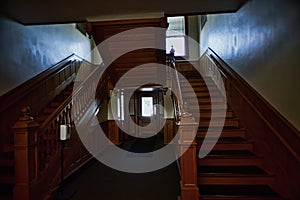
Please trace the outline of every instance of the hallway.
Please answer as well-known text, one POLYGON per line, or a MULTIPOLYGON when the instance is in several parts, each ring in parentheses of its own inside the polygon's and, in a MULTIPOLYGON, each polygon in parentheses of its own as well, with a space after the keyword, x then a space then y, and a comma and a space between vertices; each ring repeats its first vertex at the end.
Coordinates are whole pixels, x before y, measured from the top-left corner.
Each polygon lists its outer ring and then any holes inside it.
MULTIPOLYGON (((73 196, 69 199, 74 200, 80 200, 85 199, 92 200, 96 199, 111 200, 155 200, 176 200, 180 190, 178 169, 175 162, 164 168, 153 172, 136 174, 117 171, 103 164, 94 158, 93 160, 88 163, 86 167, 71 177, 66 182, 65 190, 74 192, 73 196)), ((124 143, 122 148, 126 149, 126 148, 133 152, 147 152, 155 146, 162 144, 162 137, 158 136, 145 139, 131 139, 124 143), (139 148, 143 146, 143 149, 139 148)), ((54 200, 57 198, 51 198, 54 200)))

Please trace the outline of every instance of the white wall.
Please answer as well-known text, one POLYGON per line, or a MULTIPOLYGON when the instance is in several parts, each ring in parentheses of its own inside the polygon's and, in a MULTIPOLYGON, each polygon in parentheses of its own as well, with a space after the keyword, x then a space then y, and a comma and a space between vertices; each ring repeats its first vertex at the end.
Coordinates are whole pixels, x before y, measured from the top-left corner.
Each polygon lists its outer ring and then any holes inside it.
POLYGON ((12 89, 62 60, 74 53, 82 57, 86 57, 89 53, 91 49, 91 44, 88 38, 76 29, 74 24, 46 25, 25 26, 5 18, 0 17, 0 61, 1 59, 0 68, 0 96, 12 89))
POLYGON ((201 34, 200 49, 202 54, 209 46, 218 54, 270 103, 298 129, 300 130, 300 61, 299 57, 300 47, 300 28, 299 24, 300 18, 300 2, 295 0, 251 0, 236 13, 230 14, 219 14, 209 15, 206 23, 201 34))

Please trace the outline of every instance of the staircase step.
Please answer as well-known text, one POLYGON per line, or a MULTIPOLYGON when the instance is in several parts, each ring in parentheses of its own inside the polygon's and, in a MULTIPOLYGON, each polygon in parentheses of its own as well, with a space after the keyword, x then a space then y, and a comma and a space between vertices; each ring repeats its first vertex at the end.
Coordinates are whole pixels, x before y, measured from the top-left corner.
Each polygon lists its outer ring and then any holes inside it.
POLYGON ((189 83, 188 83, 185 81, 181 81, 180 84, 182 87, 182 88, 189 87, 189 85, 193 86, 193 88, 204 87, 210 86, 214 87, 216 86, 214 82, 213 81, 209 81, 205 82, 201 79, 200 79, 196 81, 190 81, 188 78, 189 83))
POLYGON ((0 184, 14 184, 15 180, 14 179, 14 168, 1 168, 0 175, 0 184))
MULTIPOLYGON (((237 137, 218 137, 220 138, 212 137, 208 137, 206 138, 205 139, 207 142, 211 142, 209 141, 214 142, 217 140, 220 143, 233 142, 231 143, 247 142, 249 141, 243 138, 237 137)), ((204 139, 205 138, 197 138, 197 142, 200 144, 202 144, 204 140, 204 139)))
MULTIPOLYGON (((224 128, 221 133, 220 137, 230 137, 228 138, 236 137, 245 138, 246 136, 246 130, 244 129, 228 129, 224 128)), ((203 138, 205 137, 207 133, 207 129, 199 129, 197 134, 197 138, 203 138)), ((212 130, 209 134, 208 137, 213 137, 211 138, 217 137, 219 133, 212 130)))
POLYGON ((253 156, 255 155, 251 152, 253 151, 245 150, 213 150, 207 155, 212 156, 253 156))
POLYGON ((281 199, 271 188, 266 185, 234 185, 230 186, 226 185, 201 185, 199 186, 201 197, 201 199, 206 199, 211 200, 216 199, 227 200, 234 199, 245 200, 243 199, 250 200, 263 200, 261 199, 268 200, 275 200, 281 199))
POLYGON ((0 167, 13 167, 14 165, 14 156, 13 152, 9 152, 11 153, 2 153, 0 156, 0 167))
MULTIPOLYGON (((223 97, 222 96, 219 96, 215 97, 207 97, 197 98, 198 100, 198 102, 187 100, 185 101, 189 104, 187 105, 193 105, 198 103, 199 105, 204 104, 219 103, 223 103, 225 102, 223 97)), ((194 94, 193 93, 189 93, 185 92, 184 94, 183 92, 183 98, 185 99, 187 97, 194 96, 194 94)))
MULTIPOLYGON (((231 150, 238 150, 253 151, 253 144, 249 142, 241 142, 237 143, 233 142, 223 142, 221 143, 219 142, 214 145, 213 150, 220 150, 224 151, 231 150)), ((199 151, 201 144, 197 144, 197 150, 199 151)))
POLYGON ((193 91, 195 92, 187 91, 183 90, 185 89, 181 89, 183 93, 183 96, 189 98, 187 97, 192 97, 190 96, 194 97, 196 93, 197 98, 198 97, 200 97, 201 95, 201 94, 209 92, 213 92, 214 94, 219 93, 220 95, 219 89, 216 87, 210 87, 210 90, 207 89, 209 88, 203 87, 199 87, 195 90, 193 91), (199 96, 198 95, 199 92, 199 96))
MULTIPOLYGON (((203 104, 195 105, 191 104, 193 105, 188 105, 188 108, 189 110, 198 109, 201 111, 203 110, 204 111, 211 111, 212 107, 210 104, 203 104)), ((226 105, 224 108, 224 105, 220 104, 216 104, 218 105, 214 105, 214 109, 217 110, 225 110, 227 109, 226 105)))
POLYGON ((221 196, 219 195, 215 196, 211 196, 201 195, 201 200, 281 200, 283 199, 279 197, 275 197, 259 196, 254 197, 242 196, 221 196))
POLYGON ((0 199, 3 200, 12 200, 13 198, 13 193, 12 195, 13 189, 13 185, 0 184, 0 199))
MULTIPOLYGON (((220 118, 224 116, 224 114, 226 118, 232 118, 234 117, 234 113, 231 111, 226 111, 225 114, 222 110, 222 112, 220 111, 216 111, 218 112, 214 112, 214 118, 220 118)), ((200 119, 206 119, 211 118, 211 112, 202 112, 200 109, 200 119)), ((193 111, 189 111, 189 113, 194 114, 193 111)))
POLYGON ((224 123, 220 120, 215 119, 213 120, 200 120, 199 127, 201 128, 210 127, 208 126, 215 127, 233 127, 238 128, 239 126, 239 120, 237 119, 226 119, 224 123))
POLYGON ((198 166, 252 166, 260 166, 261 164, 261 160, 259 157, 253 156, 215 156, 209 155, 202 159, 197 159, 198 166))
MULTIPOLYGON (((199 99, 207 97, 220 97, 221 93, 218 91, 214 90, 210 92, 207 90, 208 91, 204 91, 200 90, 202 91, 197 91, 197 94, 195 91, 195 93, 197 97, 197 99, 199 99)), ((195 96, 193 95, 187 95, 184 93, 183 94, 183 98, 187 100, 185 101, 191 101, 191 98, 195 96)), ((186 92, 187 94, 191 93, 192 94, 192 91, 186 90, 183 88, 181 88, 181 90, 182 92, 186 92)))
POLYGON ((254 175, 262 174, 266 174, 266 172, 259 167, 254 165, 234 166, 217 166, 212 165, 208 166, 198 166, 198 174, 208 175, 209 174, 223 174, 221 175, 228 174, 234 174, 232 175, 239 174, 256 174, 254 175))
POLYGON ((4 144, 3 149, 3 153, 5 153, 14 152, 14 148, 13 144, 4 144))
POLYGON ((199 175, 198 176, 198 184, 203 185, 272 185, 274 182, 274 177, 270 175, 260 174, 201 174, 199 175))

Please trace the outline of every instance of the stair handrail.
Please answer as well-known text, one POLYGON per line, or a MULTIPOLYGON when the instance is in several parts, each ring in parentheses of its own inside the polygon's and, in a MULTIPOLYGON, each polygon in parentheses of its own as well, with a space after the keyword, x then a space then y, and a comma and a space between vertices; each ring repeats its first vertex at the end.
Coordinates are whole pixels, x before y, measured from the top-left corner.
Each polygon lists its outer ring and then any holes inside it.
POLYGON ((174 70, 171 70, 169 71, 169 75, 171 79, 172 88, 174 89, 173 93, 171 95, 173 101, 174 113, 174 117, 176 125, 180 125, 181 118, 182 116, 183 100, 181 90, 178 73, 176 67, 176 60, 174 54, 175 53, 171 50, 172 51, 168 54, 167 55, 167 60, 169 64, 169 66, 174 70), (176 95, 173 94, 175 93, 176 95))
MULTIPOLYGON (((94 66, 94 68, 90 74, 75 88, 73 88, 73 92, 60 104, 60 106, 55 109, 39 127, 38 132, 38 137, 43 138, 49 129, 54 131, 56 135, 56 141, 51 144, 45 144, 48 145, 52 145, 48 149, 46 154, 41 162, 45 159, 46 161, 48 154, 51 154, 59 149, 58 142, 59 136, 59 125, 64 124, 70 124, 72 129, 74 124, 74 123, 78 122, 84 114, 91 104, 95 98, 95 94, 96 88, 99 84, 102 87, 105 83, 106 79, 102 77, 99 81, 98 85, 97 79, 99 78, 99 74, 102 68, 98 66, 94 66), (74 99, 76 99, 76 103, 74 105, 74 99)), ((44 167, 40 165, 46 164, 47 163, 39 163, 41 171, 44 167)), ((42 154, 44 153, 39 151, 38 153, 42 154)), ((39 150, 44 149, 42 146, 39 150)))
MULTIPOLYGON (((91 78, 102 68, 95 68, 87 78, 76 88, 75 87, 75 91, 74 91, 61 103, 59 107, 57 107, 45 121, 41 124, 40 125, 39 129, 41 130, 43 129, 54 119, 62 112, 63 112, 66 107, 71 106, 72 106, 72 101, 73 97, 78 96, 78 94, 82 91, 84 87, 82 86, 86 85, 89 80, 91 80, 91 78)), ((103 80, 102 78, 99 82, 101 83, 103 80)))
POLYGON ((172 69, 169 74, 171 79, 172 88, 174 93, 171 96, 173 101, 174 107, 174 119, 177 126, 180 126, 178 134, 179 134, 178 144, 181 155, 179 160, 180 166, 179 165, 181 179, 180 183, 181 191, 181 195, 180 197, 182 200, 199 199, 199 189, 197 183, 197 170, 196 145, 195 137, 197 124, 191 114, 186 111, 188 111, 186 105, 183 101, 182 93, 177 69, 176 68, 176 60, 174 55, 174 51, 171 50, 170 54, 167 54, 168 61, 169 65, 172 69))
MULTIPOLYGON (((21 109, 22 114, 17 122, 13 125, 14 139, 15 165, 15 183, 13 197, 15 200, 22 199, 26 200, 33 199, 42 199, 49 193, 49 189, 55 189, 59 180, 59 149, 60 145, 59 136, 61 124, 68 124, 72 125, 80 120, 80 117, 83 121, 87 120, 90 124, 90 116, 87 111, 96 112, 97 105, 100 106, 100 102, 105 97, 104 86, 107 90, 107 77, 103 75, 99 81, 99 74, 104 68, 82 59, 76 59, 69 64, 73 66, 73 62, 80 63, 83 68, 89 70, 82 70, 85 72, 85 77, 75 78, 78 71, 76 65, 76 69, 69 70, 75 72, 71 78, 66 81, 62 80, 67 73, 63 75, 61 84, 65 85, 75 81, 72 94, 66 97, 64 101, 40 124, 32 117, 29 105, 21 109), (88 65, 87 67, 82 65, 88 65)), ((78 146, 82 144, 79 137, 74 135, 70 141, 70 145, 77 146, 77 151, 76 156, 68 157, 66 161, 67 175, 89 160, 91 156, 87 150, 82 146, 78 146)), ((73 125, 71 127, 72 134, 76 132, 73 125)))

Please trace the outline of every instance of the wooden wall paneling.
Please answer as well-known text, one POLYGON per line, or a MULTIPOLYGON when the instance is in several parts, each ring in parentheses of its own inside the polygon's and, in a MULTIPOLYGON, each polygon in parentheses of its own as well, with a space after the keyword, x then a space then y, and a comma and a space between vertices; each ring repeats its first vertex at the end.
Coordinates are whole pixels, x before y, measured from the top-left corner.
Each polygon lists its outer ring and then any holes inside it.
POLYGON ((181 122, 180 137, 179 141, 180 151, 185 151, 180 158, 181 184, 181 200, 194 200, 199 199, 199 191, 197 179, 197 165, 196 144, 195 137, 197 129, 197 125, 191 116, 183 116, 181 122))
MULTIPOLYGON (((145 19, 123 20, 110 21, 94 22, 88 22, 87 28, 90 34, 93 35, 97 45, 106 39, 124 31, 136 28, 147 27, 162 27, 166 26, 166 18, 156 18, 154 19, 145 19)), ((164 64, 165 60, 164 51, 160 51, 155 49, 139 49, 132 52, 127 53, 114 61, 107 69, 110 76, 111 76, 112 84, 115 85, 120 77, 126 72, 134 67, 147 63, 160 63, 164 64)), ((128 40, 128 38, 125 38, 117 42, 112 42, 104 49, 100 49, 100 54, 104 55, 103 58, 105 64, 107 60, 111 60, 111 55, 123 49, 124 46, 128 47, 129 45, 133 48, 137 47, 141 45, 145 46, 147 44, 154 45, 157 41, 161 44, 165 44, 165 37, 157 36, 153 33, 149 33, 141 35, 134 35, 133 39, 128 40)), ((158 77, 164 77, 163 73, 166 72, 158 70, 155 74, 158 77)), ((152 76, 150 73, 148 77, 152 76)))
POLYGON ((177 132, 175 132, 175 123, 174 118, 169 118, 165 120, 167 121, 166 122, 164 126, 164 144, 167 144, 171 142, 177 132))
POLYGON ((108 137, 111 142, 116 145, 120 144, 120 139, 119 128, 117 122, 114 120, 108 120, 108 137))

